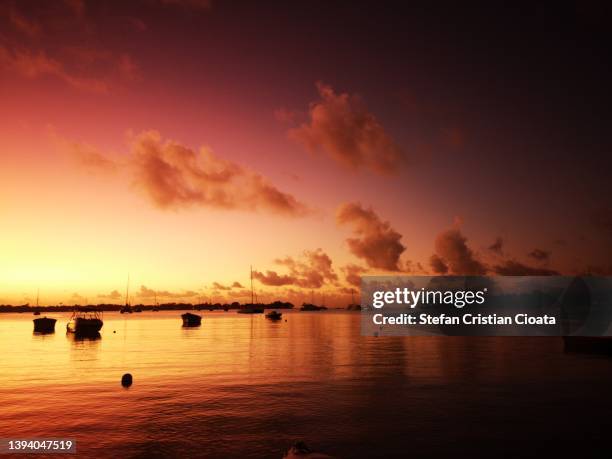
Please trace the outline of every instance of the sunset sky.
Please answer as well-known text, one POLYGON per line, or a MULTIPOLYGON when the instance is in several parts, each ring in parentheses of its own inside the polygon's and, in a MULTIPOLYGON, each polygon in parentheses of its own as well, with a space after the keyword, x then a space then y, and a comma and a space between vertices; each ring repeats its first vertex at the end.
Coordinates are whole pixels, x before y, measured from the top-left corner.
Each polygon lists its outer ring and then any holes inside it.
POLYGON ((248 266, 253 265, 256 292, 265 300, 315 300, 345 306, 363 274, 570 274, 588 272, 612 274, 611 156, 608 51, 601 40, 609 25, 595 4, 577 9, 512 9, 492 15, 485 11, 449 10, 443 16, 418 8, 401 11, 371 3, 337 2, 236 2, 189 0, 137 0, 126 2, 0 0, 0 303, 33 303, 40 288, 42 304, 122 302, 129 272, 134 302, 169 301, 245 301, 250 298, 248 266))

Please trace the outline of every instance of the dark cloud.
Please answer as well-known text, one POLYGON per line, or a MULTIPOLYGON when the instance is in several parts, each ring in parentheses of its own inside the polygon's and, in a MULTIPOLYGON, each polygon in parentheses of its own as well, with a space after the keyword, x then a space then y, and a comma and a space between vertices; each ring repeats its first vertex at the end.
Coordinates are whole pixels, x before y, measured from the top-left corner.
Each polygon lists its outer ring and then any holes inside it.
POLYGON ((336 283, 338 280, 338 275, 333 270, 331 258, 320 249, 313 251, 305 251, 300 258, 287 257, 275 260, 277 264, 283 266, 288 270, 288 274, 280 274, 276 271, 268 270, 264 273, 257 271, 253 271, 253 278, 268 286, 280 286, 291 285, 304 288, 319 288, 328 283, 336 283))
POLYGON ((437 267, 443 270, 444 265, 447 269, 448 274, 457 275, 482 275, 486 274, 487 270, 486 266, 476 259, 472 251, 467 245, 467 240, 458 229, 450 229, 437 236, 435 243, 435 253, 430 261, 433 260, 437 267))
POLYGON ((406 250, 400 241, 403 236, 393 229, 388 222, 383 222, 371 208, 365 209, 358 203, 346 203, 339 207, 336 216, 338 224, 352 226, 353 232, 356 237, 347 239, 349 250, 356 256, 364 260, 369 267, 393 271, 401 271, 399 264, 401 254, 406 250))
POLYGON ((498 255, 503 255, 503 247, 504 243, 502 238, 501 237, 497 237, 494 243, 489 246, 488 249, 489 250, 494 253, 498 255))
POLYGON ((493 271, 498 275, 511 276, 542 276, 557 275, 560 274, 556 271, 549 269, 537 267, 533 267, 526 265, 514 260, 507 260, 502 263, 493 267, 493 271))
POLYGON ((362 168, 385 174, 394 173, 404 157, 402 151, 388 135, 380 123, 367 109, 359 97, 344 93, 336 94, 331 87, 320 82, 316 85, 322 99, 311 104, 309 111, 310 121, 288 131, 289 138, 302 144, 308 150, 312 152, 322 151, 338 162, 353 169, 362 168))
POLYGON ((345 278, 346 282, 353 286, 360 287, 361 283, 361 276, 368 270, 361 266, 353 264, 349 264, 342 268, 342 269, 345 274, 345 278))
POLYGON ((163 141, 159 133, 155 131, 147 131, 137 136, 132 143, 133 164, 136 183, 157 207, 164 208, 175 208, 195 205, 225 209, 263 210, 288 216, 301 216, 308 213, 308 209, 291 195, 279 190, 262 176, 236 163, 216 157, 210 150, 203 148, 198 152, 173 141, 163 141))
POLYGON ((529 253, 528 256, 539 262, 545 262, 549 260, 550 258, 551 252, 536 248, 529 253))
POLYGON ((445 260, 441 259, 438 255, 434 254, 430 256, 430 265, 434 273, 439 274, 447 274, 448 272, 448 267, 444 261, 445 260))
POLYGON ((100 35, 92 17, 87 17, 84 1, 76 0, 65 0, 61 2, 24 2, 11 2, 4 5, 0 4, 0 26, 3 30, 0 48, 0 69, 28 79, 55 78, 80 91, 102 94, 110 92, 113 88, 122 86, 126 83, 135 81, 140 74, 138 66, 130 55, 124 52, 116 52, 99 44, 105 41, 100 35))

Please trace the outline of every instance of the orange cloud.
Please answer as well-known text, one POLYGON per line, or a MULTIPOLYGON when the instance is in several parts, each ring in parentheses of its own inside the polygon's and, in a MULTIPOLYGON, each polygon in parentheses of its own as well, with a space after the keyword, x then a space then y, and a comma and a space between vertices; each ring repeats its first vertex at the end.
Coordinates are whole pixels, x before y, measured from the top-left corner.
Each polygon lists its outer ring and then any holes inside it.
POLYGON ((90 77, 80 76, 68 71, 60 61, 50 57, 43 51, 32 51, 24 49, 17 49, 9 50, 8 48, 0 46, 0 66, 28 78, 33 79, 41 76, 48 75, 54 76, 77 89, 90 92, 99 93, 108 93, 108 83, 101 79, 90 77))
POLYGON ((342 269, 345 274, 345 278, 346 282, 353 286, 360 287, 361 283, 361 275, 368 271, 367 269, 361 266, 353 264, 349 264, 342 268, 342 269))
POLYGON ((291 195, 278 189, 262 176, 234 162, 219 158, 208 149, 202 148, 199 153, 178 143, 171 141, 163 141, 159 133, 155 131, 146 131, 135 137, 132 143, 132 163, 136 184, 155 205, 161 208, 173 208, 197 205, 226 209, 263 210, 287 216, 302 216, 309 212, 306 206, 291 195))
POLYGON ((309 112, 310 121, 288 131, 289 138, 303 145, 308 150, 312 153, 322 151, 338 162, 353 169, 365 168, 381 174, 393 173, 402 162, 403 154, 401 150, 389 136, 379 122, 367 109, 359 97, 344 93, 336 94, 331 87, 320 82, 316 85, 322 99, 311 104, 309 112))
POLYGON ((142 284, 137 294, 138 297, 143 298, 155 298, 153 297, 162 298, 178 299, 191 298, 199 295, 196 291, 189 290, 182 292, 172 292, 165 290, 159 290, 157 291, 149 288, 142 284))
POLYGON ((332 261, 330 257, 320 249, 313 251, 305 251, 299 260, 289 256, 282 259, 275 259, 276 263, 287 268, 289 272, 288 274, 279 274, 278 272, 269 270, 264 273, 257 271, 253 271, 253 278, 268 286, 277 286, 292 285, 304 288, 321 288, 324 284, 337 282, 338 278, 332 266, 332 261))
POLYGON ((337 223, 351 225, 356 237, 347 239, 349 250, 356 256, 364 260, 369 267, 393 271, 400 271, 399 263, 400 257, 405 250, 405 246, 400 242, 402 235, 393 229, 388 222, 383 222, 371 208, 365 209, 358 203, 347 203, 340 206, 336 215, 337 223))

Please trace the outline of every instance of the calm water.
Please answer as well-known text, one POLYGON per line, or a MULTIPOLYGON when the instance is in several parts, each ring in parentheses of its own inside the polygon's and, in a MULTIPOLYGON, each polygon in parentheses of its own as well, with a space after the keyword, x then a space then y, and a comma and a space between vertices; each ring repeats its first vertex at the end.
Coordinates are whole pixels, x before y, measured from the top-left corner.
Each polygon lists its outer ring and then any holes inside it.
POLYGON ((64 333, 67 315, 58 313, 55 335, 33 336, 31 314, 0 314, 0 437, 76 437, 79 457, 253 457, 280 458, 293 441, 300 438, 316 449, 339 457, 472 456, 535 456, 556 451, 584 453, 609 446, 612 406, 612 360, 563 353, 561 339, 537 338, 372 338, 360 336, 359 313, 331 312, 319 313, 285 312, 286 321, 272 323, 260 315, 250 316, 219 312, 205 313, 201 328, 182 329, 179 312, 150 312, 128 315, 106 312, 100 341, 76 341, 64 333), (135 384, 128 390, 121 388, 120 379, 124 372, 132 372, 135 384))

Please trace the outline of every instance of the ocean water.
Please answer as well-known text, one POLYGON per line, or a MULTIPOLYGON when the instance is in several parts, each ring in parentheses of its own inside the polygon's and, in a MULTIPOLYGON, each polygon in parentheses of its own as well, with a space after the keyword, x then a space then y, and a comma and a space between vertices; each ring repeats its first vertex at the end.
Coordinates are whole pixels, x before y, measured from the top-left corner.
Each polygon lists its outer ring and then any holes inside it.
POLYGON ((313 449, 342 458, 433 457, 542 457, 555 453, 589 455, 609 450, 612 404, 612 359, 564 353, 560 338, 470 338, 428 337, 378 338, 360 336, 360 314, 341 311, 315 312, 284 312, 283 321, 272 323, 260 315, 240 315, 233 312, 204 312, 201 328, 182 329, 179 311, 126 315, 105 312, 101 340, 77 340, 64 332, 68 314, 48 314, 58 319, 55 335, 33 335, 32 314, 0 314, 0 437, 75 437, 79 457, 112 458, 200 457, 222 458, 245 457, 280 458, 295 440, 303 440, 313 449), (130 371, 135 381, 128 390, 120 386, 121 375, 130 371))

